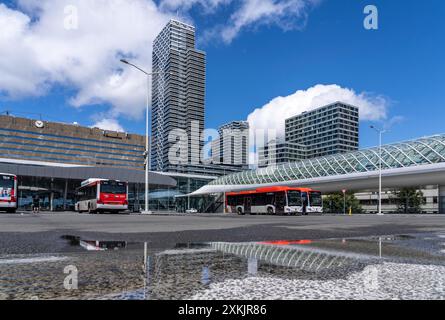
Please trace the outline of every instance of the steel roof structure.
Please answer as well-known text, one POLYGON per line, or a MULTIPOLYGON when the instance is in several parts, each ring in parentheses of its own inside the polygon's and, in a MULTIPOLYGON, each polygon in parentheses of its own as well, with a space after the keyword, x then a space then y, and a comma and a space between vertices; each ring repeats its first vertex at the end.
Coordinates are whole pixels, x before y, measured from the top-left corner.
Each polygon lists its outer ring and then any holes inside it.
MULTIPOLYGON (((338 154, 273 166, 266 168, 229 175, 212 181, 209 185, 199 190, 196 194, 202 193, 236 191, 254 187, 276 185, 315 187, 324 190, 323 186, 329 183, 342 181, 342 187, 350 187, 352 180, 368 179, 367 183, 360 183, 362 187, 370 188, 376 182, 369 179, 376 179, 381 164, 384 177, 412 174, 445 172, 445 134, 423 138, 382 146, 380 155, 380 148, 376 147, 342 154, 338 154)), ((420 180, 415 181, 411 175, 413 185, 431 181, 431 184, 441 183, 438 179, 420 180)), ((334 188, 341 187, 338 182, 334 188)), ((334 187, 327 188, 332 191, 334 187)))

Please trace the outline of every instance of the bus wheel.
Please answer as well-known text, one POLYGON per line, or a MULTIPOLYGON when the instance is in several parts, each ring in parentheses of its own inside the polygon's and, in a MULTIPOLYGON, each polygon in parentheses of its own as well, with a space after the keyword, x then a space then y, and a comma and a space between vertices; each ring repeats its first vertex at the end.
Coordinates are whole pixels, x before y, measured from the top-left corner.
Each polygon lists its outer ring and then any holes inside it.
POLYGON ((268 215, 274 215, 274 211, 273 208, 269 207, 267 210, 268 215))
POLYGON ((237 208, 239 209, 236 211, 238 211, 238 215, 243 215, 243 212, 241 208, 237 208))
POLYGON ((8 209, 6 212, 10 214, 15 214, 16 213, 16 209, 8 209))

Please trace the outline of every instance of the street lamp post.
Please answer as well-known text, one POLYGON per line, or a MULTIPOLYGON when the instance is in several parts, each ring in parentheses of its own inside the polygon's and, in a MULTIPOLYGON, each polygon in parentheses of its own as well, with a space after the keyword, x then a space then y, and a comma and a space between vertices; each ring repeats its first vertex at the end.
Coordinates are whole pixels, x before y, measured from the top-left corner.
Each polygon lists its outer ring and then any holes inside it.
POLYGON ((149 108, 150 110, 150 80, 153 75, 170 74, 165 72, 155 72, 149 73, 137 66, 127 61, 128 60, 121 59, 120 61, 125 64, 133 67, 146 75, 147 86, 146 103, 146 140, 145 161, 146 161, 145 168, 145 209, 141 214, 149 214, 153 213, 149 209, 149 174, 151 162, 150 147, 149 125, 150 117, 149 108))
POLYGON ((386 130, 378 129, 374 126, 371 126, 371 129, 373 129, 379 133, 379 206, 378 215, 384 215, 382 211, 382 136, 385 132, 386 134, 386 130))
POLYGON ((344 204, 343 209, 344 209, 343 212, 345 216, 346 214, 346 194, 347 190, 345 189, 342 190, 343 196, 343 201, 344 199, 343 204, 344 204))

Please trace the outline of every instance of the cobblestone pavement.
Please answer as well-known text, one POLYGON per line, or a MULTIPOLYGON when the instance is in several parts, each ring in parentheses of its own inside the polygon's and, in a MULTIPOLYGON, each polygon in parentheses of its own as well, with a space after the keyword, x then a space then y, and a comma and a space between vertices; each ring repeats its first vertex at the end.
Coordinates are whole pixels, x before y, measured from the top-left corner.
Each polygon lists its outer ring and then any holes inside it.
POLYGON ((430 232, 417 234, 402 234, 380 237, 363 237, 343 239, 293 241, 184 243, 167 248, 156 247, 148 243, 146 253, 143 243, 119 241, 97 241, 91 238, 67 237, 59 240, 71 249, 64 252, 40 254, 0 254, 0 299, 42 299, 95 299, 249 299, 445 299, 445 232, 430 232), (77 289, 73 287, 73 270, 77 271, 77 289), (144 253, 148 258, 144 265, 144 253))

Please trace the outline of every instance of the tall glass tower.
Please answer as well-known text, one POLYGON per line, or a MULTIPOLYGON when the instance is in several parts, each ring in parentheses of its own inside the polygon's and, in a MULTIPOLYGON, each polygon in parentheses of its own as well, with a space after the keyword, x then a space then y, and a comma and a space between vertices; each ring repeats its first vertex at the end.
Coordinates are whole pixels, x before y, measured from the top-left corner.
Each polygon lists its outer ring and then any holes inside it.
POLYGON ((165 72, 166 74, 154 75, 152 85, 153 90, 152 101, 153 114, 152 123, 151 168, 155 171, 188 173, 193 166, 199 166, 200 154, 204 144, 200 140, 200 135, 204 128, 205 98, 206 66, 206 53, 195 49, 195 27, 176 20, 171 20, 156 38, 153 45, 153 72, 165 72), (178 141, 169 141, 169 134, 176 129, 180 129, 187 133, 187 157, 180 163, 171 163, 169 157, 172 146, 178 143, 178 141))

